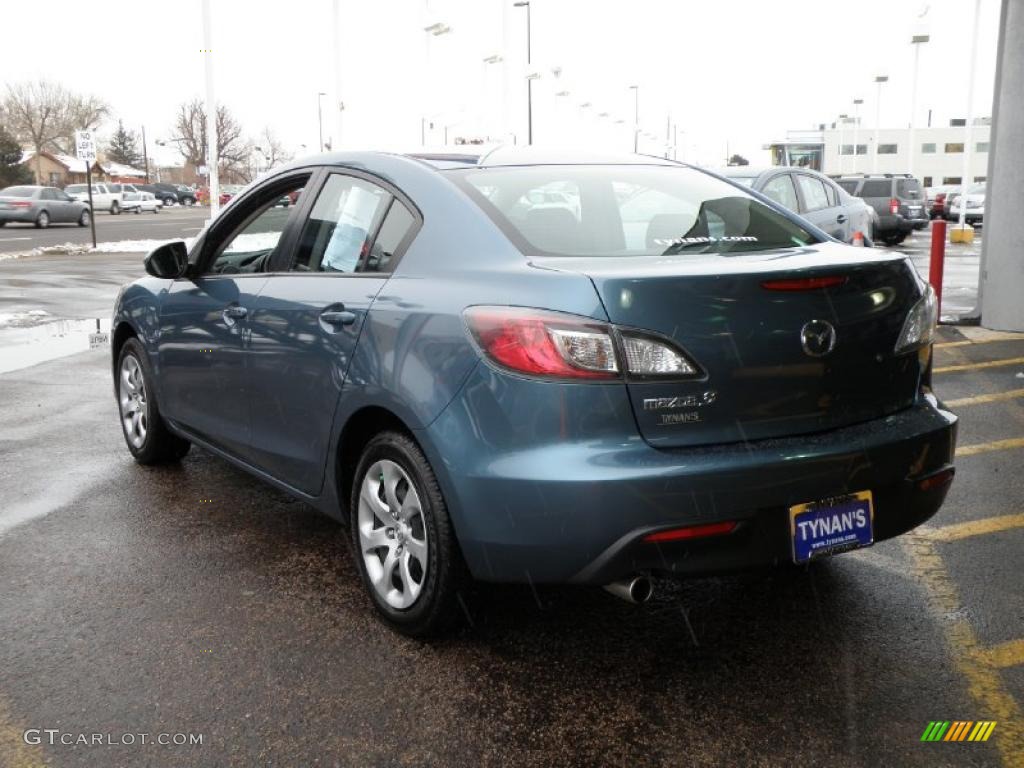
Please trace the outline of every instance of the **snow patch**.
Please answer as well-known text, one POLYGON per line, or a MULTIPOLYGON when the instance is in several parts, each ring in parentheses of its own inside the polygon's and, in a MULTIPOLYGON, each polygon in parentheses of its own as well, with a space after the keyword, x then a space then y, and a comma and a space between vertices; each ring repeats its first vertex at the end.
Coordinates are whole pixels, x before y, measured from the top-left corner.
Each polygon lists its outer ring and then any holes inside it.
POLYGON ((51 315, 44 310, 29 310, 20 312, 0 313, 0 329, 7 328, 15 328, 32 326, 53 319, 51 315))

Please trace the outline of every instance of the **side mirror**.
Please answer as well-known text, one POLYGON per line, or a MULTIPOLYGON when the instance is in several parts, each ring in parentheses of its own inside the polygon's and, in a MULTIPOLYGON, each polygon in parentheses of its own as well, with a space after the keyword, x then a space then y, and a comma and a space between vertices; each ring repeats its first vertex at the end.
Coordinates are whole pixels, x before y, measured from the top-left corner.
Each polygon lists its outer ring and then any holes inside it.
POLYGON ((144 266, 147 273, 152 276, 162 279, 175 279, 183 276, 186 272, 188 265, 188 254, 186 244, 181 240, 176 240, 161 245, 154 249, 145 257, 144 266))

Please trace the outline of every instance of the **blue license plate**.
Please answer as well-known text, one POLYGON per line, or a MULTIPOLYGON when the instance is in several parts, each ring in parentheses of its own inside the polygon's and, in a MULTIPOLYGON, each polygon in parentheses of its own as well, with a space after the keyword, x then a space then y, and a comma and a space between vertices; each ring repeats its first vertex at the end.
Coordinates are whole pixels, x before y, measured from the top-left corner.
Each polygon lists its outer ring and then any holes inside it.
POLYGON ((867 546, 873 544, 873 506, 871 491, 862 491, 821 501, 790 506, 790 522, 793 560, 798 564, 818 557, 867 546))

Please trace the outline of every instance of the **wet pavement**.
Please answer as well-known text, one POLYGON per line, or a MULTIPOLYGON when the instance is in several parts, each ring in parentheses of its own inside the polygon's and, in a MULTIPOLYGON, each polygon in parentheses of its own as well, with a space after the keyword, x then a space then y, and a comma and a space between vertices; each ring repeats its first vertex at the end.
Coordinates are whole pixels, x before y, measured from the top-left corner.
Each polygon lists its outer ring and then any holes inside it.
MULTIPOLYGON (((631 606, 597 589, 477 587, 466 624, 446 640, 423 644, 394 635, 374 619, 339 525, 196 448, 176 467, 142 468, 132 462, 120 436, 106 350, 86 351, 0 375, 0 763, 11 766, 604 765, 1024 765, 1024 607, 1019 574, 1024 533, 1024 339, 946 328, 936 355, 936 389, 961 416, 959 471, 945 507, 927 527, 907 537, 800 569, 756 572, 659 585, 647 606, 631 606), (930 720, 997 720, 998 724, 986 743, 922 743, 919 738, 930 720), (139 743, 142 733, 201 735, 202 744, 176 746, 139 743), (59 729, 56 743, 25 744, 25 729, 59 729), (104 744, 60 744, 83 735, 103 734, 104 744)), ((139 260, 118 255, 89 261, 98 272, 139 270, 139 260)), ((90 311, 108 289, 103 285, 74 299, 90 311)), ((23 266, 58 280, 62 266, 23 266)), ((8 286, 6 263, 0 263, 0 297, 8 286)), ((61 299, 43 292, 40 305, 58 307, 61 299)))

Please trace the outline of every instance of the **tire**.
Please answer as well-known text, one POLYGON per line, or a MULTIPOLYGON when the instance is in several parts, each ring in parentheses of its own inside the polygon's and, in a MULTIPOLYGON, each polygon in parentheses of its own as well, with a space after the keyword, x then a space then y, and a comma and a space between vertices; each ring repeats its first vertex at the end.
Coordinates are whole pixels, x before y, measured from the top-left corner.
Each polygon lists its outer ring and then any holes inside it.
POLYGON ((78 226, 83 227, 89 226, 91 219, 91 211, 87 209, 88 210, 83 210, 81 215, 78 220, 78 226))
POLYGON ((350 524, 353 553, 364 586, 378 614, 393 629, 412 638, 441 634, 454 624, 462 590, 470 581, 436 477, 418 445, 406 434, 385 430, 367 444, 356 469, 350 501, 350 524), (399 509, 397 518, 391 512, 397 505, 399 509), (384 490, 393 482, 391 493, 384 490), (407 508, 412 512, 403 517, 407 508))
POLYGON ((194 198, 186 198, 183 202, 186 207, 190 207, 194 206, 196 202, 194 198))
POLYGON ((906 239, 907 235, 905 234, 899 234, 895 235, 889 235, 882 237, 882 242, 886 245, 891 247, 899 245, 906 239))
POLYGON ((128 449, 138 464, 147 465, 178 461, 187 453, 190 447, 190 442, 171 433, 161 417, 153 383, 152 370, 142 344, 136 338, 130 338, 124 344, 118 357, 115 388, 123 435, 128 449))
POLYGON ((120 215, 121 209, 119 202, 115 199, 111 204, 110 211, 111 215, 120 215))
POLYGON ((158 205, 154 207, 153 212, 155 214, 159 214, 161 210, 162 205, 158 205))
POLYGON ((36 228, 43 229, 48 228, 50 224, 50 218, 48 212, 44 210, 40 212, 35 221, 34 224, 36 228))
POLYGON ((141 214, 142 210, 142 206, 138 205, 133 208, 134 213, 137 215, 141 214))

